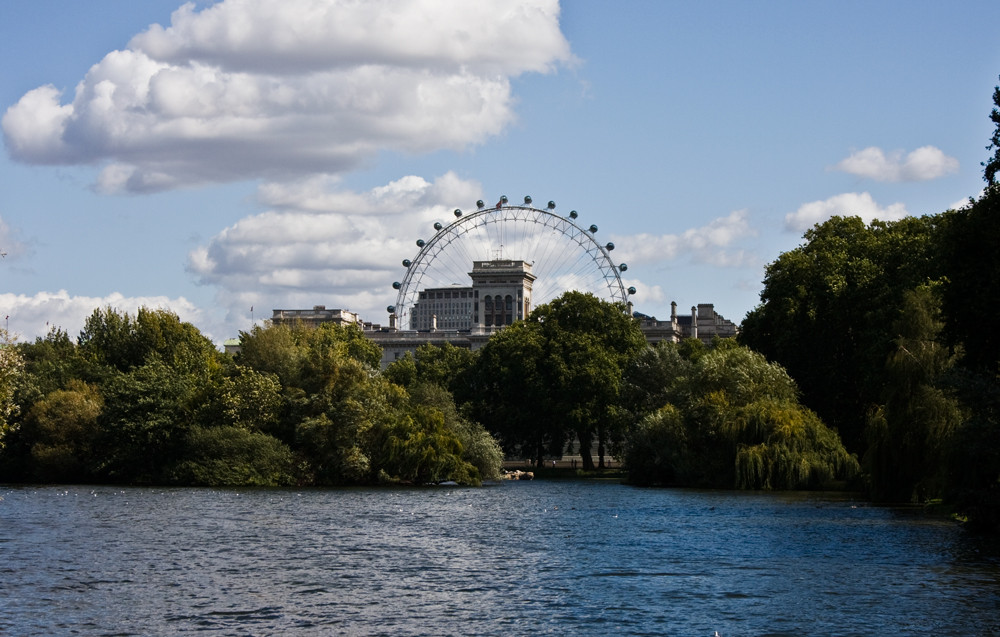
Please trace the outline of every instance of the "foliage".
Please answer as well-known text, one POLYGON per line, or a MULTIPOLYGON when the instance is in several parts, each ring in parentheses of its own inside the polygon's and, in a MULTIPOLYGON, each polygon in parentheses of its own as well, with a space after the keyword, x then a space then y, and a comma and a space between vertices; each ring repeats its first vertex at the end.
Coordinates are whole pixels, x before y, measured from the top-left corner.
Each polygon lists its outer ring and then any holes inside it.
POLYGON ((968 411, 968 415, 954 436, 948 459, 948 481, 944 494, 967 519, 971 526, 988 531, 1000 532, 1000 375, 960 370, 954 377, 954 386, 961 401, 968 411))
POLYGON ((984 179, 990 187, 996 184, 995 176, 1000 169, 1000 86, 996 86, 993 95, 993 99, 994 107, 991 112, 990 117, 995 126, 990 143, 985 149, 994 151, 993 156, 987 161, 982 163, 984 170, 984 179))
POLYGON ((261 428, 286 441, 306 461, 307 480, 320 484, 345 484, 381 481, 424 482, 446 480, 476 484, 482 475, 497 475, 499 467, 489 455, 488 442, 479 439, 481 430, 458 416, 452 398, 445 390, 432 406, 424 399, 411 397, 406 388, 416 387, 419 375, 444 384, 452 374, 446 371, 466 354, 457 348, 420 348, 417 363, 406 357, 383 376, 374 372, 382 358, 379 349, 355 326, 324 325, 314 329, 299 325, 259 327, 243 335, 239 366, 258 375, 252 383, 278 409, 268 408, 261 428), (438 428, 436 417, 442 418, 443 428, 438 428))
POLYGON ((103 408, 103 400, 97 387, 74 379, 69 382, 67 389, 53 391, 32 406, 25 424, 25 435, 31 446, 30 452, 34 463, 37 478, 62 482, 85 481, 93 477, 94 446, 99 434, 98 420, 103 408))
POLYGON ((888 328, 895 319, 907 291, 941 278, 943 268, 936 249, 935 236, 940 220, 932 217, 910 218, 895 222, 874 221, 867 226, 858 218, 835 217, 805 232, 806 244, 783 254, 767 267, 760 304, 742 321, 740 341, 783 366, 802 388, 803 400, 827 423, 839 431, 848 449, 858 453, 864 449, 864 423, 871 406, 880 402, 884 362, 893 348, 893 336, 888 328))
POLYGON ((947 282, 943 289, 942 305, 945 340, 954 347, 962 346, 962 366, 979 372, 997 373, 1000 360, 1000 333, 988 326, 988 317, 993 317, 1000 306, 1000 253, 997 249, 997 239, 1000 235, 1000 184, 988 188, 979 200, 972 200, 969 207, 943 214, 939 233, 944 274, 947 282))
POLYGON ((640 356, 628 375, 633 386, 643 374, 668 380, 663 389, 656 393, 663 405, 645 414, 627 435, 623 455, 630 481, 640 484, 671 484, 733 488, 774 489, 814 488, 835 480, 850 479, 857 471, 857 461, 844 448, 835 432, 826 427, 815 414, 798 403, 795 384, 783 369, 754 352, 731 341, 717 340, 710 349, 683 347, 665 342, 658 345, 653 353, 640 356), (694 359, 683 357, 682 352, 688 352, 694 359))
POLYGON ((15 390, 23 370, 24 364, 23 358, 18 350, 14 346, 6 330, 0 327, 0 451, 4 448, 7 435, 11 429, 10 418, 16 414, 18 407, 14 400, 15 390))
POLYGON ((623 370, 632 357, 646 347, 644 338, 635 321, 614 304, 603 301, 590 294, 571 291, 534 310, 526 321, 517 323, 494 336, 477 357, 467 395, 473 398, 473 411, 477 418, 499 437, 508 451, 534 458, 540 464, 545 453, 559 454, 570 436, 579 440, 584 470, 594 469, 591 453, 592 441, 597 440, 601 465, 607 446, 620 438, 622 421, 620 414, 623 370))
POLYGON ((90 360, 124 373, 150 362, 155 359, 172 368, 190 371, 203 368, 216 358, 217 352, 211 342, 201 334, 193 324, 180 321, 174 313, 160 309, 139 308, 135 317, 107 308, 95 310, 87 320, 78 340, 81 353, 90 360))
POLYGON ((492 336, 487 344, 479 352, 476 364, 471 371, 469 381, 471 400, 467 405, 473 417, 498 438, 505 452, 522 457, 540 459, 547 453, 561 453, 566 434, 556 419, 546 398, 543 358, 545 353, 545 343, 539 331, 523 322, 517 322, 492 336))
POLYGON ((412 402, 439 410, 442 415, 446 429, 456 436, 461 445, 461 458, 473 466, 482 480, 494 481, 501 478, 503 457, 502 449, 497 441, 481 424, 468 419, 460 414, 450 393, 440 385, 430 382, 425 382, 411 388, 410 393, 412 402))
POLYGON ((377 433, 374 454, 382 481, 405 481, 410 483, 423 484, 452 480, 462 484, 478 484, 480 480, 477 469, 461 458, 462 446, 457 436, 445 427, 443 414, 435 409, 423 406, 415 406, 407 417, 398 418, 377 433))
POLYGON ((187 431, 184 442, 184 451, 180 454, 181 460, 167 471, 170 480, 180 484, 210 486, 283 486, 295 484, 293 472, 294 460, 291 450, 283 443, 269 435, 234 426, 206 427, 195 426, 187 431))
POLYGON ((940 495, 944 490, 946 452, 962 417, 958 401, 939 385, 939 379, 953 367, 955 356, 937 340, 942 327, 940 319, 940 301, 936 293, 941 286, 922 286, 908 293, 892 330, 897 334, 896 348, 888 357, 885 367, 884 403, 873 410, 868 422, 868 448, 864 457, 874 496, 888 500, 921 502, 940 495))

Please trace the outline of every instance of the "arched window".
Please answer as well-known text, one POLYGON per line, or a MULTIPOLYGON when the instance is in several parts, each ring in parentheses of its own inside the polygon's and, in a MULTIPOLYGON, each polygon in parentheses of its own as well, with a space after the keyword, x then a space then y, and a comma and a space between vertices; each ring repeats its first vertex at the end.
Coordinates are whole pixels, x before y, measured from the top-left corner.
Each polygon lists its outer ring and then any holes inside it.
POLYGON ((490 296, 486 296, 484 300, 484 325, 488 327, 493 325, 494 317, 493 298, 490 296))
POLYGON ((509 325, 513 323, 514 319, 513 306, 513 300, 512 296, 508 295, 505 298, 505 309, 504 313, 505 317, 505 325, 509 325))

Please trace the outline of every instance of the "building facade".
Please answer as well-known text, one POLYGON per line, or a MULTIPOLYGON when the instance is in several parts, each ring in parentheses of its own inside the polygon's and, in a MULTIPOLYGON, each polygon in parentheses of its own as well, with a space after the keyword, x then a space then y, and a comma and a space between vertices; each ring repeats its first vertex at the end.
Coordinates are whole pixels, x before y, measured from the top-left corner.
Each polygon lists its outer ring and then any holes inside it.
POLYGON ((530 313, 532 284, 535 278, 531 271, 531 265, 521 260, 494 260, 490 261, 475 261, 470 275, 472 286, 451 285, 446 287, 430 288, 419 291, 417 301, 410 311, 410 329, 419 331, 434 330, 470 330, 476 328, 502 327, 523 319, 530 313))

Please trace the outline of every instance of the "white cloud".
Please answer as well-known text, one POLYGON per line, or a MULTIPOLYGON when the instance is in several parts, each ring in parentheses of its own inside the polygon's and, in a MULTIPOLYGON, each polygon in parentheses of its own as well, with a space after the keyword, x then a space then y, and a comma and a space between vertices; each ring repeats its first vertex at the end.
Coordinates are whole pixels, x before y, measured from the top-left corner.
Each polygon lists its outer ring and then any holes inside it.
POLYGON ((627 236, 618 235, 614 237, 619 254, 631 265, 659 263, 687 257, 694 263, 728 267, 740 267, 757 265, 760 261, 750 252, 734 247, 740 240, 757 235, 749 223, 747 210, 737 210, 724 217, 715 219, 705 226, 689 229, 680 234, 653 235, 646 233, 627 236))
POLYGON ((868 224, 875 219, 887 221, 893 221, 901 219, 908 215, 905 205, 901 203, 895 203, 883 208, 876 203, 868 192, 862 193, 844 193, 822 201, 816 201, 803 204, 796 212, 787 214, 785 218, 785 228, 790 231, 801 232, 834 216, 859 216, 868 224))
POLYGON ((526 72, 544 72, 575 61, 559 28, 557 0, 427 1, 372 0, 368 2, 330 2, 318 0, 226 0, 199 12, 189 3, 173 14, 171 27, 154 26, 132 39, 127 50, 111 52, 89 70, 67 105, 56 88, 48 85, 29 92, 6 111, 1 124, 8 152, 15 160, 39 164, 101 164, 97 185, 103 191, 149 192, 202 183, 258 178, 280 180, 311 173, 338 174, 358 166, 382 148, 417 153, 444 148, 460 149, 498 135, 514 118, 510 79, 526 72))
POLYGON ((396 299, 390 283, 403 274, 402 258, 416 254, 415 238, 430 235, 434 221, 448 219, 457 201, 473 203, 481 196, 481 186, 448 173, 431 182, 410 175, 367 192, 336 191, 337 179, 315 177, 296 184, 267 184, 260 187, 258 197, 276 208, 242 219, 190 253, 187 267, 202 284, 217 286, 219 305, 229 310, 232 323, 248 316, 251 305, 257 307, 257 317, 269 317, 269 309, 310 307, 317 303, 358 312, 367 320, 379 322, 387 306, 396 299))
POLYGON ((933 146, 924 146, 904 155, 902 151, 893 151, 887 156, 883 150, 877 147, 871 147, 855 152, 837 164, 834 169, 851 174, 880 181, 897 182, 932 180, 958 171, 959 163, 957 159, 946 155, 939 149, 933 146))
MULTIPOLYGON (((213 338, 212 330, 203 328, 210 320, 203 311, 183 297, 172 299, 162 296, 136 297, 126 297, 118 293, 113 293, 103 297, 71 296, 65 289, 57 292, 40 292, 30 296, 7 293, 0 294, 0 309, 11 332, 21 340, 32 340, 46 335, 50 328, 62 328, 74 340, 82 329, 87 318, 97 309, 109 306, 119 311, 134 315, 140 307, 167 309, 176 313, 181 320, 197 325, 207 337, 213 338)), ((225 338, 227 334, 218 334, 219 342, 225 338)))

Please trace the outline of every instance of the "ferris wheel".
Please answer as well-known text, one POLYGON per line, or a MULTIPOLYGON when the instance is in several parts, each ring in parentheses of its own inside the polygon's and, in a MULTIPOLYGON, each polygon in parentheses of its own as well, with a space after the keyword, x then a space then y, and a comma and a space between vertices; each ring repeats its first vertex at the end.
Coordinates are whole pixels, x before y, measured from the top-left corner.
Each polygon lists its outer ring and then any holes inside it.
POLYGON ((625 288, 620 274, 627 270, 627 263, 615 264, 610 256, 614 243, 600 244, 595 237, 598 228, 595 224, 585 228, 577 224, 578 213, 574 210, 564 217, 555 213, 556 202, 549 201, 546 209, 533 208, 531 196, 524 196, 524 205, 510 205, 506 196, 502 196, 496 206, 486 208, 482 200, 477 201, 477 210, 469 213, 454 209, 455 220, 446 225, 438 222, 433 225, 434 233, 430 239, 415 241, 420 251, 413 259, 404 259, 405 277, 392 285, 398 291, 396 303, 386 309, 391 314, 395 314, 400 328, 408 330, 412 311, 422 289, 470 285, 469 273, 474 261, 517 260, 530 264, 534 276, 533 303, 536 307, 570 290, 589 292, 604 300, 625 304, 629 295, 636 293, 635 287, 625 288))

